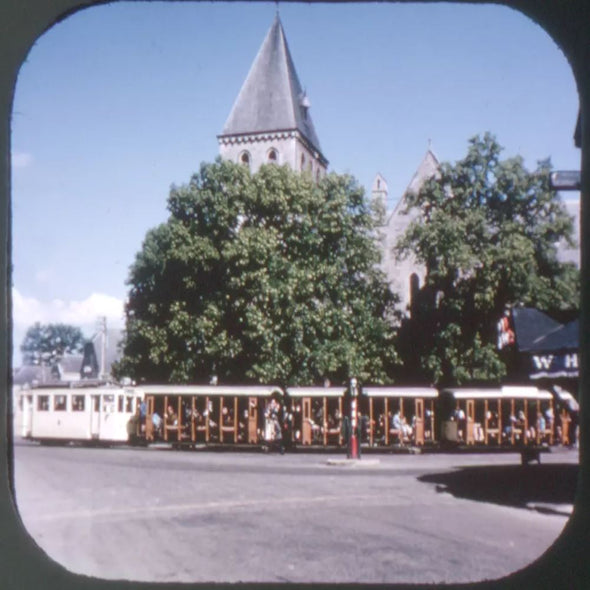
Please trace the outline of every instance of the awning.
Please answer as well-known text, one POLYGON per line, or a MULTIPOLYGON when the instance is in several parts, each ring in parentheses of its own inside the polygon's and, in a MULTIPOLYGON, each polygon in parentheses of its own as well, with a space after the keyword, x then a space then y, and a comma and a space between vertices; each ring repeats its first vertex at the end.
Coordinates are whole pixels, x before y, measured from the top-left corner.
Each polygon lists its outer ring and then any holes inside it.
POLYGON ((566 405, 570 411, 579 411, 579 405, 577 401, 571 393, 565 390, 558 385, 554 385, 553 390, 560 401, 566 405))
POLYGON ((512 319, 514 327, 517 349, 522 352, 533 350, 539 350, 539 344, 535 345, 535 342, 562 327, 561 323, 551 318, 543 312, 533 308, 514 308, 512 311, 512 319))

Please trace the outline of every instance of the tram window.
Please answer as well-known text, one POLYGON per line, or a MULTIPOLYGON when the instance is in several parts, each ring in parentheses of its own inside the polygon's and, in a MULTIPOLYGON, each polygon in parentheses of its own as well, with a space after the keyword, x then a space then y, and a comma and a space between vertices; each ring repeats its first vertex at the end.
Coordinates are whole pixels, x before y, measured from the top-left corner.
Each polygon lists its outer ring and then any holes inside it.
POLYGON ((125 412, 129 413, 133 413, 133 397, 131 396, 126 396, 125 400, 126 398, 125 412))
POLYGON ((117 399, 118 403, 117 404, 117 411, 120 413, 122 413, 124 409, 124 396, 120 395, 119 395, 117 399))
POLYGON ((57 411, 66 411, 67 407, 67 399, 65 395, 56 395, 54 399, 54 410, 57 411))
POLYGON ((115 396, 113 395, 104 395, 103 398, 103 407, 102 405, 103 412, 114 412, 115 406, 115 396))
POLYGON ((85 396, 83 395, 74 395, 72 398, 72 411, 84 411, 85 409, 85 396))
POLYGON ((98 412, 99 412, 100 408, 100 396, 96 395, 98 396, 92 396, 93 404, 93 411, 98 412))
POLYGON ((38 400, 37 409, 39 411, 49 411, 49 396, 45 395, 41 396, 38 396, 38 400))

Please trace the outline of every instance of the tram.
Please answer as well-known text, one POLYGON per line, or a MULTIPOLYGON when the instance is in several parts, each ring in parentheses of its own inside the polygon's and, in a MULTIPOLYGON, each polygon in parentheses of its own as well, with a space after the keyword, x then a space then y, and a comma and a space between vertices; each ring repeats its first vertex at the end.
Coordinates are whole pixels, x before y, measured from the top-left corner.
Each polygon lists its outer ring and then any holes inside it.
POLYGON ((140 404, 140 395, 135 389, 107 384, 75 382, 71 384, 44 386, 21 390, 18 396, 18 412, 19 434, 24 438, 45 443, 76 442, 127 443, 129 438, 129 425, 140 404))
POLYGON ((412 444, 418 446, 436 442, 434 429, 438 392, 435 388, 421 387, 400 387, 368 386, 363 387, 360 408, 363 416, 368 416, 368 442, 370 446, 397 444, 412 444))
POLYGON ((287 413, 291 418, 292 443, 296 445, 311 446, 329 446, 333 445, 342 446, 344 443, 342 431, 342 420, 345 412, 349 411, 345 404, 346 387, 287 387, 286 392, 287 413))
POLYGON ((479 389, 461 388, 445 389, 440 392, 439 406, 443 419, 441 423, 441 442, 458 442, 469 446, 474 445, 497 446, 552 445, 554 441, 554 416, 553 397, 550 392, 527 386, 505 386, 497 389, 479 389))
MULTIPOLYGON (((346 446, 344 418, 350 415, 350 396, 347 387, 282 387, 270 385, 159 385, 123 386, 93 382, 74 382, 69 384, 33 387, 15 393, 14 434, 32 440, 47 443, 67 442, 152 444, 162 442, 176 446, 271 446, 280 432, 281 445, 305 448, 332 448, 346 446)), ((554 398, 550 392, 527 386, 506 386, 498 388, 449 388, 441 390, 425 387, 362 386, 357 399, 358 417, 358 440, 363 447, 384 450, 402 447, 440 449, 459 447, 465 450, 478 448, 523 450, 546 449, 554 444, 567 444, 569 420, 562 397, 554 398)))
POLYGON ((145 403, 145 412, 139 414, 136 424, 135 435, 149 443, 157 441, 171 442, 177 446, 203 444, 260 444, 264 439, 265 411, 272 398, 282 403, 283 393, 281 388, 274 386, 172 385, 147 385, 136 388, 145 403))

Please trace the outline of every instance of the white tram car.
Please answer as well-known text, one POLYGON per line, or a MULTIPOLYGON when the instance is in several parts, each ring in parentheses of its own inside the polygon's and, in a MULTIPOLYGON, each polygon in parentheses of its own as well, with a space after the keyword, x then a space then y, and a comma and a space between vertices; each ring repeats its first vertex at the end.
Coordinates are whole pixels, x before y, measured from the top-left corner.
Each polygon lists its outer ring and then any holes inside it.
POLYGON ((135 388, 122 387, 108 384, 96 385, 85 385, 81 382, 74 383, 47 387, 41 386, 20 390, 17 395, 17 406, 15 410, 15 435, 32 440, 44 442, 78 442, 127 443, 129 439, 130 423, 138 412, 142 396, 135 388))

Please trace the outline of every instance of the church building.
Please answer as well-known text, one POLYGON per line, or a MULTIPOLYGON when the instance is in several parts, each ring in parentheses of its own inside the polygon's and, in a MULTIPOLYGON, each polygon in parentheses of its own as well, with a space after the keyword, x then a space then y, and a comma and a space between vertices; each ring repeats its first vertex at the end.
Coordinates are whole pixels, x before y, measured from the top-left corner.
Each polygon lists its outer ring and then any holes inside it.
MULTIPOLYGON (((411 255, 402 260, 398 260, 394 252, 397 241, 405 232, 409 225, 416 218, 416 212, 407 211, 407 195, 418 193, 426 181, 438 173, 439 161, 429 148, 404 193, 392 211, 386 213, 384 225, 380 229, 380 244, 382 252, 382 258, 381 267, 387 279, 391 291, 398 294, 400 298, 400 306, 403 311, 409 310, 414 296, 423 285, 425 278, 425 268, 416 262, 415 258, 411 255)), ((373 183, 371 194, 373 201, 377 202, 381 210, 385 211, 388 193, 386 180, 381 174, 377 174, 373 183)))
POLYGON ((280 19, 277 14, 240 91, 218 140, 221 158, 247 165, 254 173, 264 163, 288 164, 294 171, 308 171, 316 180, 326 174, 328 161, 322 153, 310 114, 311 103, 298 78, 280 19))
MULTIPOLYGON (((220 157, 245 165, 254 173, 265 163, 287 164, 295 171, 306 171, 318 180, 326 174, 328 161, 322 152, 310 113, 310 101, 298 78, 280 19, 277 13, 236 99, 222 132, 218 137, 220 157)), ((417 214, 407 211, 407 195, 419 192, 426 180, 438 174, 440 162, 429 147, 405 191, 392 211, 387 212, 379 232, 379 243, 382 253, 381 267, 392 291, 400 296, 400 309, 411 313, 413 295, 425 284, 425 270, 412 255, 398 261, 394 252, 395 245, 417 214)), ((372 185, 371 198, 378 203, 381 210, 385 212, 388 194, 387 182, 381 174, 377 174, 372 185)), ((579 267, 579 251, 560 243, 559 248, 559 260, 575 262, 579 267)), ((576 238, 579 238, 579 202, 565 202, 569 212, 575 219, 576 238)))

